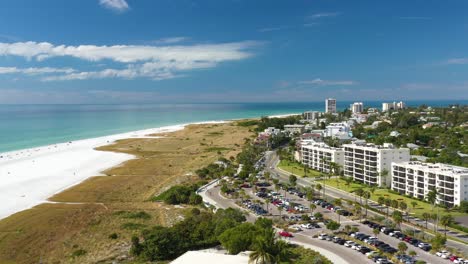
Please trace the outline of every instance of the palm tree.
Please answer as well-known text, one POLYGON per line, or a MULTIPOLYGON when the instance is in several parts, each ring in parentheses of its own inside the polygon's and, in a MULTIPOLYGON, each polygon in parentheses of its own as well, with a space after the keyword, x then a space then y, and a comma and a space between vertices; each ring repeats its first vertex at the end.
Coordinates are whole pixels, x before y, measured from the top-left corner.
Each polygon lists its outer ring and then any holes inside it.
POLYGON ((344 229, 346 233, 349 233, 352 227, 349 225, 345 225, 344 229))
POLYGON ((265 203, 267 208, 267 212, 269 215, 269 208, 270 200, 269 199, 265 199, 265 203))
POLYGON ((408 255, 412 257, 414 257, 418 254, 413 250, 412 250, 408 252, 408 255))
POLYGON ((407 217, 407 218, 409 222, 408 212, 407 210, 408 208, 407 204, 403 201, 402 200, 399 204, 399 208, 404 211, 405 211, 405 213, 407 217))
POLYGON ((265 236, 261 236, 256 239, 253 246, 253 251, 250 253, 249 258, 249 263, 262 264, 271 264, 275 263, 275 257, 272 253, 274 244, 274 232, 273 236, 267 235, 267 231, 265 236))
POLYGON ((426 197, 427 201, 431 204, 431 210, 432 212, 437 199, 437 196, 438 194, 436 189, 432 189, 431 192, 430 190, 426 197))
POLYGON ((379 174, 381 183, 382 183, 382 185, 386 186, 386 178, 389 174, 389 171, 387 169, 383 169, 379 174))
POLYGON ((362 188, 359 188, 353 191, 353 192, 360 197, 360 203, 362 206, 362 198, 364 191, 362 188))
MULTIPOLYGON (((430 218, 435 221, 433 222, 436 223, 438 219, 438 214, 434 213, 432 213, 431 215, 430 213, 430 218)), ((437 229, 436 224, 433 224, 434 230, 435 233, 437 229)))
POLYGON ((278 208, 280 219, 281 219, 283 208, 284 207, 278 206, 278 208))
POLYGON ((425 222, 425 228, 427 229, 428 224, 428 220, 431 219, 431 214, 427 212, 425 212, 422 214, 422 218, 425 222))
POLYGON ((377 228, 376 228, 374 229, 373 230, 373 234, 376 236, 374 237, 378 237, 378 236, 380 232, 381 231, 377 228))
MULTIPOLYGON (((342 206, 342 200, 340 199, 335 199, 334 204, 337 206, 342 206)), ((340 213, 338 213, 338 223, 340 223, 340 213)))
POLYGON ((365 191, 364 190, 363 195, 366 200, 366 204, 365 219, 367 219, 368 205, 368 201, 371 196, 371 193, 369 191, 365 191))
POLYGON ((404 253, 408 248, 408 247, 405 242, 399 242, 398 245, 398 250, 402 253, 404 253))
POLYGON ((353 179, 350 177, 345 177, 345 183, 346 181, 345 185, 349 188, 350 185, 353 179))
POLYGON ((382 196, 381 195, 378 199, 378 202, 379 206, 383 206, 381 205, 385 204, 385 198, 382 196))
POLYGON ((386 198, 385 200, 385 204, 387 211, 387 219, 389 215, 389 208, 392 202, 393 201, 389 198, 386 198))
POLYGON ((440 220, 440 223, 444 226, 444 230, 445 236, 446 237, 447 230, 447 226, 448 226, 454 222, 454 219, 452 215, 450 214, 446 214, 445 216, 444 214, 440 220))
POLYGON ((310 205, 310 210, 312 214, 313 212, 316 208, 316 205, 312 203, 310 205))
POLYGON ((354 209, 356 213, 357 216, 358 214, 359 220, 361 220, 362 210, 361 205, 357 203, 356 202, 354 209))
POLYGON ((403 217, 400 211, 394 210, 392 214, 392 217, 395 223, 399 225, 400 229, 401 227, 401 222, 403 221, 403 217))
POLYGON ((320 184, 316 184, 315 187, 318 191, 320 195, 320 191, 322 190, 322 185, 320 184))
POLYGON ((418 203, 419 202, 413 201, 411 201, 411 204, 413 208, 413 210, 417 207, 418 203))

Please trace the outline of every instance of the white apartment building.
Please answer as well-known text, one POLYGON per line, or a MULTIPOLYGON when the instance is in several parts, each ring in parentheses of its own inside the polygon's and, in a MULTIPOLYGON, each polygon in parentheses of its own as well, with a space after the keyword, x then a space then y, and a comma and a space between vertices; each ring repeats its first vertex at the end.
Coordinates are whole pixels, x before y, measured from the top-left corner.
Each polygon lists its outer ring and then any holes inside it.
POLYGON ((468 168, 439 163, 435 164, 416 161, 409 161, 411 162, 392 163, 392 189, 400 193, 423 199, 424 199, 431 190, 435 189, 438 193, 437 203, 452 207, 456 205, 460 205, 461 201, 468 200, 468 168))
POLYGON ((317 111, 308 111, 303 113, 303 116, 305 120, 315 120, 319 118, 321 113, 317 111))
POLYGON ((404 102, 400 101, 401 102, 384 103, 382 103, 382 111, 385 112, 391 110, 397 110, 404 109, 406 106, 404 102))
POLYGON ((327 125, 323 135, 325 136, 323 137, 335 137, 339 138, 348 139, 352 137, 350 135, 351 129, 350 125, 346 122, 342 122, 340 123, 331 123, 327 125))
POLYGON ((390 176, 392 162, 402 162, 410 160, 410 151, 406 148, 396 148, 391 144, 386 143, 382 146, 361 142, 356 142, 352 144, 344 144, 343 146, 345 151, 344 172, 344 176, 351 177, 355 180, 366 184, 373 185, 384 186, 382 185, 390 186, 391 182, 391 174, 390 176), (388 175, 385 177, 381 177, 382 171, 387 171, 388 175))
POLYGON ((265 129, 263 133, 270 135, 277 135, 281 133, 281 129, 280 129, 273 127, 269 127, 265 129))
POLYGON ((350 105, 350 109, 353 114, 357 114, 363 112, 364 108, 364 106, 362 102, 356 102, 350 105))
POLYGON ((317 143, 309 145, 301 145, 301 153, 302 163, 307 166, 315 170, 325 172, 327 173, 330 172, 330 163, 334 162, 342 166, 344 165, 344 151, 342 148, 338 148, 330 147, 323 143, 317 143))
POLYGON ((336 113, 336 99, 331 98, 327 98, 325 101, 325 113, 336 113))

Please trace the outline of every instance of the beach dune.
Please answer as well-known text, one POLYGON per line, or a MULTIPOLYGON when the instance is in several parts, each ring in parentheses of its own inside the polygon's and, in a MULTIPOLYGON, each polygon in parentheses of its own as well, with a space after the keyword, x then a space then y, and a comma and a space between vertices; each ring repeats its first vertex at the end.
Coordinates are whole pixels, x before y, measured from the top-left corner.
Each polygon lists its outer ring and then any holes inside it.
POLYGON ((171 132, 182 129, 186 125, 177 125, 151 129, 143 130, 120 134, 65 143, 56 144, 47 146, 4 153, 0 153, 0 199, 2 203, 0 207, 0 219, 7 217, 12 214, 30 208, 47 201, 48 198, 55 194, 81 182, 92 176, 99 176, 105 170, 133 158, 133 155, 94 150, 98 147, 109 144, 120 139, 145 137, 149 134, 171 132))

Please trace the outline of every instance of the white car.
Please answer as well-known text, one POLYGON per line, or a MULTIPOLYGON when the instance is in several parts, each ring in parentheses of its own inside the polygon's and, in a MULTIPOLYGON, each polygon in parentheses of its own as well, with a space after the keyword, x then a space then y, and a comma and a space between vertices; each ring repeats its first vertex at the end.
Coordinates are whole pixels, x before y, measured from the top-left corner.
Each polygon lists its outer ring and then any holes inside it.
POLYGON ((368 257, 369 257, 375 254, 379 254, 378 253, 377 251, 369 251, 371 252, 367 252, 365 255, 368 257))
POLYGON ((377 239, 377 237, 370 237, 366 239, 364 239, 364 242, 369 244, 371 241, 372 243, 372 241, 377 239))
POLYGON ((317 237, 321 240, 325 240, 328 236, 327 234, 321 234, 317 237))
POLYGON ((289 228, 291 229, 300 232, 298 231, 302 231, 301 227, 299 226, 290 226, 289 228))
POLYGON ((437 252, 436 255, 444 259, 448 259, 450 257, 450 253, 444 250, 444 251, 437 252))
POLYGON ((354 243, 356 242, 350 241, 346 241, 344 244, 345 247, 351 247, 356 244, 354 243))
POLYGON ((418 244, 418 247, 421 248, 427 246, 431 246, 431 245, 427 243, 422 242, 418 244))
POLYGON ((312 224, 308 223, 304 224, 301 224, 301 227, 307 229, 313 229, 313 228, 312 224))
POLYGON ((390 231, 389 236, 393 236, 392 237, 399 233, 402 233, 399 231, 393 231, 395 232, 391 232, 390 231))
POLYGON ((466 260, 462 258, 457 258, 459 259, 455 259, 453 262, 457 264, 463 264, 468 260, 466 260))

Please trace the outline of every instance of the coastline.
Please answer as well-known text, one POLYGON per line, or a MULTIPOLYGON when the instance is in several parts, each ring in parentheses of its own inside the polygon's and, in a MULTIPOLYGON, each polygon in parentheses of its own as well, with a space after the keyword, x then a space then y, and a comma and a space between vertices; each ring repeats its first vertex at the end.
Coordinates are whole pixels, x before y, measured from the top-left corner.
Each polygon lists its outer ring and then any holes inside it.
POLYGON ((0 220, 19 212, 47 202, 49 198, 94 176, 103 176, 102 172, 134 158, 134 155, 95 150, 99 147, 111 144, 117 140, 133 138, 158 138, 147 135, 159 133, 169 133, 184 129, 187 125, 200 124, 221 123, 226 121, 207 121, 167 126, 99 137, 49 145, 45 146, 0 153, 0 176, 2 180, 0 186, 0 198, 3 202, 0 212, 0 220))
MULTIPOLYGON (((127 132, 105 136, 43 146, 0 153, 0 197, 4 201, 0 211, 0 220, 17 213, 43 203, 47 203, 49 198, 94 176, 103 176, 102 172, 135 158, 134 155, 96 150, 96 148, 111 144, 119 140, 133 138, 156 138, 148 135, 159 133, 169 133, 184 129, 187 125, 231 122, 236 120, 218 120, 180 124, 127 132)), ((278 118, 292 116, 299 113, 284 114, 267 116, 271 118, 278 118)))

